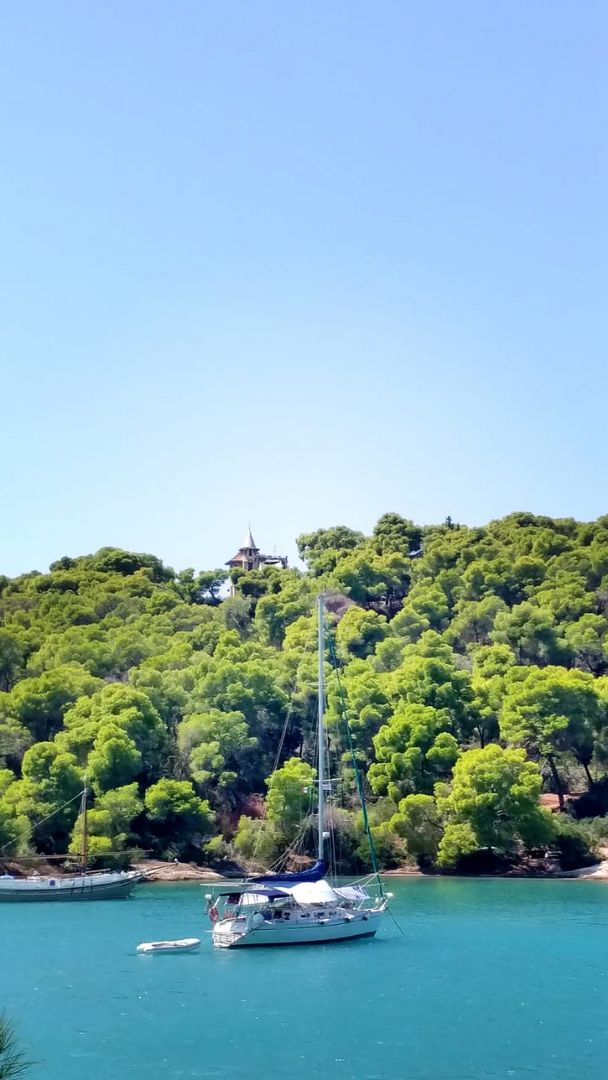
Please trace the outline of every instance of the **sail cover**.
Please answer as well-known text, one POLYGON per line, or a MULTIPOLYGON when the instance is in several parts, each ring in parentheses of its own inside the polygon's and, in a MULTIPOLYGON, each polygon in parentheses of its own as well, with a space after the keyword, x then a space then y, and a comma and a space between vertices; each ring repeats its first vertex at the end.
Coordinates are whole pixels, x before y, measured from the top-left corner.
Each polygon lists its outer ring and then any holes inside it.
POLYGON ((279 886, 296 884, 302 882, 316 882, 324 878, 327 872, 327 865, 325 861, 321 859, 316 861, 313 866, 305 870, 298 872, 289 872, 268 874, 251 878, 251 882, 259 884, 267 883, 279 886))
POLYGON ((289 887, 285 891, 289 892, 295 901, 301 905, 323 904, 334 903, 338 900, 338 896, 326 880, 322 880, 315 882, 302 882, 289 887))
POLYGON ((248 891, 238 894, 237 899, 241 906, 250 906, 263 904, 275 899, 285 898, 289 895, 285 890, 271 889, 248 891))

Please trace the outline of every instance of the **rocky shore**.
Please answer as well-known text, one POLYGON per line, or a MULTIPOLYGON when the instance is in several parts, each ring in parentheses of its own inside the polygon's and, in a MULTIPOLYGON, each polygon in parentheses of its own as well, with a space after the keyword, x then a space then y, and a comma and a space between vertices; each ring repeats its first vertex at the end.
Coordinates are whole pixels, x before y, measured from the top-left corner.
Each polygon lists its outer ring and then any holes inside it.
POLYGON ((558 876, 589 880, 608 880, 608 847, 600 847, 599 852, 601 859, 598 863, 572 871, 562 873, 558 876))
MULTIPOLYGON (((186 881, 215 882, 230 880, 234 875, 227 876, 210 869, 193 864, 176 862, 165 862, 158 860, 144 860, 133 867, 146 875, 147 880, 153 882, 177 882, 186 881)), ((597 863, 571 871, 565 871, 558 869, 523 867, 516 871, 495 876, 514 877, 562 878, 588 880, 608 880, 608 850, 602 851, 603 859, 597 863)), ((439 873, 428 875, 408 865, 402 868, 387 871, 381 875, 385 878, 419 877, 424 876, 447 876, 439 873)), ((471 877, 480 876, 494 876, 482 874, 478 875, 472 874, 471 877)))
POLYGON ((152 882, 211 881, 223 881, 223 876, 213 870, 190 863, 182 863, 178 861, 166 862, 159 860, 143 860, 133 865, 135 869, 145 874, 147 880, 152 882))

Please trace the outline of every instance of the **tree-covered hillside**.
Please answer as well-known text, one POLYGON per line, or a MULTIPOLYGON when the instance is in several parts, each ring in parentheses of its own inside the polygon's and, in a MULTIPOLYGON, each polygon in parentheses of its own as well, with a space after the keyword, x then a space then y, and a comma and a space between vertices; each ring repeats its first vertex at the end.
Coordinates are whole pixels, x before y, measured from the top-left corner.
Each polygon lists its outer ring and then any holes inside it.
MULTIPOLYGON (((312 806, 316 696, 315 596, 326 592, 337 667, 328 669, 330 751, 335 769, 346 752, 341 704, 346 703, 356 753, 365 781, 380 859, 386 867, 411 859, 445 868, 464 867, 481 853, 512 860, 527 852, 556 851, 572 863, 603 835, 608 783, 608 516, 590 524, 517 513, 478 529, 453 524, 421 528, 393 513, 382 517, 369 537, 343 526, 308 533, 297 540, 306 571, 271 568, 233 575, 234 595, 226 598, 223 571, 175 573, 155 557, 113 549, 53 563, 49 572, 0 579, 0 846, 5 856, 78 852, 82 841, 77 798, 86 771, 91 792, 90 851, 103 862, 127 861, 132 850, 218 863, 230 858, 268 862, 296 838, 302 811, 312 806), (542 791, 555 793, 564 812, 550 815, 539 799, 542 791)), ((342 866, 365 866, 366 846, 347 768, 347 782, 335 786, 332 818, 342 866)))

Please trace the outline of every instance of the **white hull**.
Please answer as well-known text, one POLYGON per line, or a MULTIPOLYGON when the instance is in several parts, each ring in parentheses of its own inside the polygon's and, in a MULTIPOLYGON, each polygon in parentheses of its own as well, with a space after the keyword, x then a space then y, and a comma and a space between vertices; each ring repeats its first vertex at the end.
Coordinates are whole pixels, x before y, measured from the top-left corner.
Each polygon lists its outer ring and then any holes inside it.
POLYGON ((201 943, 200 939, 193 938, 169 941, 149 942, 143 943, 137 946, 137 952, 141 954, 162 954, 181 952, 188 952, 197 949, 201 943))
POLYGON ((124 898, 130 894, 135 884, 142 880, 142 875, 136 872, 108 872, 102 873, 62 878, 52 878, 40 877, 24 878, 0 877, 0 902, 16 902, 89 901, 94 900, 124 898))
POLYGON ((214 947, 229 948, 261 946, 308 944, 320 944, 375 936, 379 926, 379 919, 383 912, 380 909, 366 912, 359 912, 344 916, 334 916, 321 920, 290 920, 289 924, 282 923, 252 926, 249 916, 241 916, 235 919, 221 920, 214 925, 212 933, 214 947))

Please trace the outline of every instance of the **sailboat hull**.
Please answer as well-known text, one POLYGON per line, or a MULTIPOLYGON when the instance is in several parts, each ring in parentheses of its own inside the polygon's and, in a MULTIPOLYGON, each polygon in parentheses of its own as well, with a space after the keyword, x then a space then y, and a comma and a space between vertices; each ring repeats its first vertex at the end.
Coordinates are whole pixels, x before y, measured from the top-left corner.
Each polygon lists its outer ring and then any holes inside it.
POLYGON ((142 880, 142 875, 130 873, 125 875, 111 874, 103 874, 70 878, 44 878, 34 879, 0 878, 0 902, 52 902, 85 901, 127 898, 137 883, 142 880))
POLYGON ((379 910, 344 918, 328 919, 323 921, 309 923, 303 920, 296 920, 276 925, 247 926, 247 917, 221 921, 215 924, 212 933, 214 946, 221 948, 241 948, 245 947, 333 943, 343 941, 374 937, 379 927, 379 920, 383 911, 379 910))

